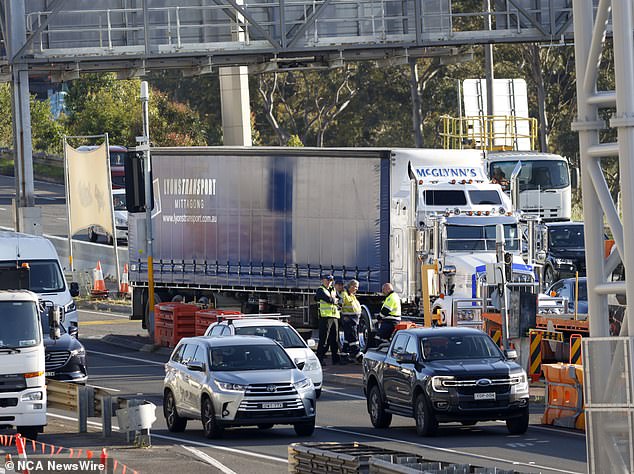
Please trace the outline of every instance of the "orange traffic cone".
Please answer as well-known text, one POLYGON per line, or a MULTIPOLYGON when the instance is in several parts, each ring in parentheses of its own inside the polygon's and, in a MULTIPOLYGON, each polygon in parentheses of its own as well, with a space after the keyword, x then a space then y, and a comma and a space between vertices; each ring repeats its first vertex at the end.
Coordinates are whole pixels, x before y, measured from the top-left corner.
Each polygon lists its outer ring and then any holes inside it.
POLYGON ((94 283, 93 288, 91 291, 91 295, 95 297, 105 297, 108 295, 108 291, 106 287, 101 266, 100 261, 98 261, 97 266, 93 271, 93 277, 94 283))
POLYGON ((129 279, 128 269, 128 265, 127 262, 124 266, 124 270, 122 276, 119 288, 119 293, 120 295, 125 297, 126 295, 127 297, 130 292, 129 279))

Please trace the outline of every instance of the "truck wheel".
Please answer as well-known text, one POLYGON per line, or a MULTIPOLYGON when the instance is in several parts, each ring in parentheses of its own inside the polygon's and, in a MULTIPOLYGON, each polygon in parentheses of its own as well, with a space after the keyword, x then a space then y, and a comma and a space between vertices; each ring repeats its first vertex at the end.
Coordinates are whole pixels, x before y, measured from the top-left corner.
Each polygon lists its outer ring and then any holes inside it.
POLYGON ((417 396, 414 408, 417 434, 420 436, 430 436, 434 435, 438 427, 438 423, 426 400, 425 395, 421 393, 417 396))
POLYGON ((554 270, 551 266, 547 266, 545 269, 544 274, 544 289, 548 289, 556 280, 556 278, 554 270))
POLYGON ((298 436, 310 436, 314 433, 315 427, 315 420, 314 418, 310 421, 306 422, 296 423, 293 425, 295 431, 298 436))
POLYGON ((527 431, 529 424, 529 412, 528 408, 525 408, 520 417, 511 418, 506 420, 506 425, 508 430, 510 434, 514 435, 518 435, 523 434, 527 431))
POLYGON ((208 396, 205 396, 202 401, 201 408, 201 419, 205 436, 208 438, 217 438, 221 436, 223 431, 222 427, 218 424, 216 419, 212 401, 208 396))
POLYGON ((163 407, 164 415, 169 432, 184 432, 187 424, 187 419, 179 416, 177 412, 176 404, 173 393, 167 389, 164 395, 163 407))
POLYGON ((39 432, 43 431, 43 427, 39 426, 17 426, 17 432, 23 437, 32 440, 36 440, 39 432))
POLYGON ((367 401, 370 418, 372 425, 376 428, 387 428, 390 426, 392 419, 392 414, 386 413, 380 391, 378 386, 374 385, 369 392, 367 401))
POLYGON ((370 316, 363 307, 362 311, 357 328, 358 337, 359 343, 359 347, 361 351, 365 351, 370 338, 371 330, 370 316))

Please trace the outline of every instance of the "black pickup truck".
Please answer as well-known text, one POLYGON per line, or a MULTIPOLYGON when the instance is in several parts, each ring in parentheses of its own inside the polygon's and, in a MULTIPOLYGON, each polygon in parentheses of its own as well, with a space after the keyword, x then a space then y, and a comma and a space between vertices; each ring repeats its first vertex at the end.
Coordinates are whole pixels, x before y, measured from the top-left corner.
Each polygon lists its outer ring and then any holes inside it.
POLYGON ((363 360, 363 377, 368 411, 373 426, 377 428, 389 428, 393 414, 415 418, 417 433, 422 436, 434 435, 439 422, 460 422, 465 425, 472 425, 480 421, 505 420, 510 434, 522 434, 527 430, 529 421, 529 396, 526 372, 512 359, 517 356, 515 351, 502 352, 489 336, 479 330, 467 328, 440 327, 402 330, 395 334, 390 345, 368 351, 363 360))

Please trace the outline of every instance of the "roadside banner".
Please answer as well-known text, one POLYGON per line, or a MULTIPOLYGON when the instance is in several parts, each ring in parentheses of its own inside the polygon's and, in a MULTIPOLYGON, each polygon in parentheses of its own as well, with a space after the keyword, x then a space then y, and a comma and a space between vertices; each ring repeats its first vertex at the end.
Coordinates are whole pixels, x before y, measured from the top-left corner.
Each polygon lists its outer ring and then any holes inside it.
POLYGON ((69 228, 71 236, 92 225, 98 225, 111 235, 115 235, 112 216, 112 200, 110 186, 108 153, 105 143, 92 151, 78 151, 65 142, 65 150, 68 178, 68 204, 70 216, 69 228))

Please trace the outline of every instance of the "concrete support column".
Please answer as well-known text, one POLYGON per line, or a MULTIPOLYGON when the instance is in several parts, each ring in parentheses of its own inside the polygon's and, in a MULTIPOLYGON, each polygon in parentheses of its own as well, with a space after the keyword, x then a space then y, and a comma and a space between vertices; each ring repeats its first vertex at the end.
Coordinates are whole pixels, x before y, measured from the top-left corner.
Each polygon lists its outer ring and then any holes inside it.
POLYGON ((226 146, 252 146, 250 111, 248 77, 248 68, 244 66, 237 67, 223 67, 219 69, 220 91, 223 134, 223 144, 226 146))

